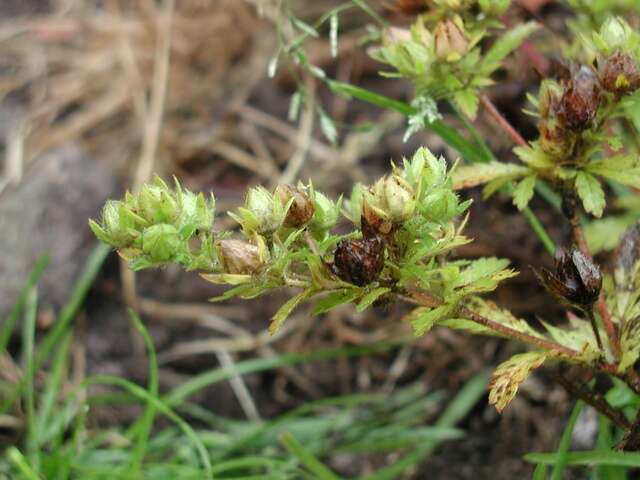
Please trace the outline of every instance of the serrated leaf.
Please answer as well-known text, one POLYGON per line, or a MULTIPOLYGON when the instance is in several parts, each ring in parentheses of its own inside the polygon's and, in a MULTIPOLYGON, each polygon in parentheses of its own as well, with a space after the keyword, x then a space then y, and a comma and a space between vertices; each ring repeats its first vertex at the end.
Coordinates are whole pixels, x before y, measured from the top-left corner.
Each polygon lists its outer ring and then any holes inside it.
POLYGON ((483 73, 489 74, 499 67, 502 60, 513 51, 534 31, 540 27, 536 22, 527 22, 510 29, 498 37, 495 42, 485 55, 484 55, 481 68, 483 73))
POLYGON ((602 215, 605 204, 605 195, 600 183, 593 175, 582 171, 577 173, 575 181, 575 185, 578 195, 582 201, 585 211, 592 214, 598 218, 602 215))
POLYGON ((640 356, 640 322, 637 318, 625 323, 620 339, 622 355, 618 369, 620 373, 624 372, 629 368, 633 366, 640 356))
POLYGON ((596 254, 603 251, 613 251, 618 245, 620 239, 628 227, 638 219, 631 215, 625 215, 623 216, 607 216, 604 218, 594 220, 588 223, 584 228, 584 233, 587 243, 592 254, 596 254))
POLYGON ((362 290, 359 288, 345 288, 331 293, 317 302, 312 312, 313 315, 319 315, 327 312, 340 305, 350 303, 362 295, 362 290))
POLYGON ((540 169, 542 170, 554 167, 554 162, 544 151, 537 140, 526 147, 522 146, 515 147, 513 151, 520 160, 527 165, 536 170, 540 169))
MULTIPOLYGON (((536 337, 542 338, 542 335, 531 327, 525 320, 516 317, 508 310, 499 308, 494 302, 486 300, 478 296, 467 297, 465 305, 468 309, 484 317, 523 333, 536 337)), ((459 321, 444 321, 443 325, 464 329, 475 334, 485 334, 495 336, 502 336, 500 333, 478 324, 468 319, 461 318, 459 321), (472 323, 478 326, 473 326, 468 323, 472 323)))
MULTIPOLYGON (((572 324, 572 328, 559 328, 541 320, 540 321, 554 341, 564 346, 580 352, 578 358, 586 362, 594 360, 600 355, 592 329, 588 321, 580 319, 576 319, 572 324)), ((600 332, 601 337, 606 333, 600 332)))
POLYGON ((473 120, 476 116, 479 102, 479 98, 476 90, 469 88, 463 90, 457 91, 454 95, 454 102, 463 113, 473 120))
POLYGON ((365 295, 358 304, 356 308, 357 312, 362 312, 370 306, 377 300, 382 296, 391 291, 391 289, 387 287, 378 287, 365 295))
POLYGON ((536 175, 531 175, 526 177, 521 181, 517 184, 513 191, 513 202, 516 207, 521 211, 526 208, 534 194, 534 190, 536 182, 536 175))
POLYGON ((307 289, 291 298, 284 304, 280 308, 272 318, 272 320, 269 326, 269 331, 270 335, 275 335, 280 329, 285 321, 291 313, 298 305, 312 296, 317 292, 313 289, 307 289))
POLYGON ((496 288, 499 282, 503 280, 517 275, 516 271, 506 268, 510 262, 504 259, 500 259, 493 257, 488 257, 472 261, 468 266, 461 271, 453 283, 453 287, 466 294, 492 291, 496 288))
POLYGON ((525 166, 509 163, 504 163, 496 161, 490 161, 492 162, 476 163, 457 167, 452 173, 453 187, 456 190, 473 187, 499 179, 505 179, 505 181, 521 177, 530 173, 530 170, 525 166))
POLYGON ((592 161, 587 165, 587 169, 590 173, 602 176, 604 177, 635 188, 640 188, 640 164, 636 156, 628 155, 621 155, 607 158, 602 160, 592 161))
POLYGON ((522 382, 530 375, 531 371, 541 366, 547 358, 547 352, 535 351, 516 355, 499 365, 494 372, 489 383, 489 404, 494 405, 497 411, 501 413, 515 396, 522 382))
POLYGON ((454 308, 452 305, 442 305, 432 309, 425 307, 419 307, 408 314, 406 318, 410 321, 414 330, 414 334, 417 336, 422 336, 432 329, 434 325, 450 316, 454 308))

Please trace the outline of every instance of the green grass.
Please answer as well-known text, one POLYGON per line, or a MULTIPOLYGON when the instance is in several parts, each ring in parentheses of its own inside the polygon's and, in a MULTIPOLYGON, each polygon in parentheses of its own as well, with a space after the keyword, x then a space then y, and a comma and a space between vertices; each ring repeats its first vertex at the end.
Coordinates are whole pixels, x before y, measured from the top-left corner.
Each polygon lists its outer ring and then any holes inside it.
POLYGON ((454 427, 485 394, 486 374, 473 378, 453 399, 449 399, 443 413, 434 421, 433 416, 446 400, 445 392, 429 392, 419 383, 399 388, 390 394, 353 394, 310 401, 275 418, 260 422, 222 418, 189 401, 193 395, 235 376, 276 369, 288 365, 378 354, 395 349, 408 340, 404 339, 356 347, 344 346, 298 354, 285 354, 270 358, 254 358, 237 363, 233 368, 217 368, 197 375, 171 391, 161 393, 155 349, 142 321, 134 312, 130 312, 131 320, 144 341, 149 357, 148 385, 142 386, 115 376, 91 376, 71 388, 67 381, 72 361, 73 321, 108 252, 100 246, 89 259, 65 307, 51 330, 36 343, 37 281, 47 264, 44 257, 37 264, 11 314, 11 324, 2 331, 5 351, 18 319, 23 315, 21 357, 24 376, 16 385, 2 384, 4 412, 11 416, 18 401, 24 408, 24 434, 20 442, 7 448, 0 458, 0 478, 61 480, 75 478, 90 480, 107 479, 284 479, 311 478, 333 480, 345 477, 332 469, 328 460, 335 454, 378 456, 397 451, 398 459, 361 480, 381 480, 399 478, 409 469, 425 461, 442 442, 459 440, 465 433, 454 427), (112 404, 114 408, 136 402, 143 408, 140 418, 131 425, 101 429, 93 428, 90 421, 91 409, 98 404, 112 404), (113 387, 113 393, 92 396, 90 387, 98 384, 113 387), (171 422, 156 422, 160 416, 171 422))

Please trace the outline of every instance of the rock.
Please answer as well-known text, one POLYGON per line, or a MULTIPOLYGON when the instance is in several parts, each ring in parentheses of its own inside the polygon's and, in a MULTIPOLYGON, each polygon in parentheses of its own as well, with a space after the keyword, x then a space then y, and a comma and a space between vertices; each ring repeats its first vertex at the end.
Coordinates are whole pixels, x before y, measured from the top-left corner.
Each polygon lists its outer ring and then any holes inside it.
POLYGON ((119 195, 118 183, 112 171, 104 165, 75 148, 67 147, 42 156, 28 170, 18 186, 9 186, 0 193, 0 278, 0 324, 4 322, 37 259, 45 252, 49 252, 52 260, 38 285, 40 312, 57 311, 65 303, 84 264, 96 241, 87 224, 88 218, 97 216, 106 199, 119 195))

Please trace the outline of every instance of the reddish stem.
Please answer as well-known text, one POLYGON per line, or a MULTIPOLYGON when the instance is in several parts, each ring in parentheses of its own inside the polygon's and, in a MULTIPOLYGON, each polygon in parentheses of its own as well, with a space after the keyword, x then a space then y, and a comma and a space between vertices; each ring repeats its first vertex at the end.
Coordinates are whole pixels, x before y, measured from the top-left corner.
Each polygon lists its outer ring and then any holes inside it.
POLYGON ((515 129, 511 124, 499 111, 487 95, 484 94, 480 96, 480 101, 485 109, 494 119, 506 134, 517 144, 521 146, 527 146, 526 140, 515 129))

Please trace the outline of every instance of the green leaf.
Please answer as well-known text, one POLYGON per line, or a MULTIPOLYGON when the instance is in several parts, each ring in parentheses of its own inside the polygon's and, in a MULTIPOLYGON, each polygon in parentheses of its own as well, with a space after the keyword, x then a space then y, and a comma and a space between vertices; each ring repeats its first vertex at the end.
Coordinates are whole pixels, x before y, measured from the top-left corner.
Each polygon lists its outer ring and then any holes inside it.
POLYGON ((506 268, 510 262, 504 259, 500 259, 493 257, 487 257, 472 261, 467 267, 463 269, 453 283, 453 287, 465 294, 485 292, 491 291, 495 289, 500 281, 517 275, 516 271, 506 268))
POLYGON ((529 143, 531 144, 527 146, 519 146, 514 148, 513 151, 523 163, 534 169, 548 169, 554 167, 554 162, 544 151, 541 147, 538 141, 529 143))
POLYGON ((557 453, 557 460, 551 476, 551 480, 561 480, 564 478, 563 474, 567 464, 568 456, 568 452, 570 447, 574 429, 579 416, 585 404, 581 401, 578 401, 572 410, 571 415, 564 430, 557 453))
POLYGON ((479 102, 479 98, 476 90, 469 88, 463 90, 457 91, 454 95, 454 101, 461 111, 471 119, 475 119, 477 112, 479 102))
POLYGON ((313 315, 319 315, 327 312, 340 305, 350 303, 362 295, 362 290, 359 288, 346 288, 332 292, 328 295, 317 302, 312 312, 313 315))
POLYGON ((622 357, 618 369, 619 372, 624 372, 636 362, 640 356, 640 322, 631 320, 625 323, 621 336, 620 343, 621 341, 622 357))
POLYGON ((502 60, 513 51, 534 31, 540 27, 536 22, 527 22, 510 29, 498 37, 492 46, 483 57, 481 69, 484 74, 490 74, 499 67, 502 60))
POLYGON ((337 141, 338 135, 336 127, 334 121, 321 109, 319 109, 320 123, 320 127, 323 134, 329 141, 330 143, 335 145, 337 141))
POLYGON ((272 318, 269 328, 270 335, 275 335, 280 329, 286 319, 298 305, 312 296, 317 292, 313 289, 307 289, 291 298, 284 304, 280 308, 272 318))
POLYGON ((382 296, 391 291, 391 289, 387 287, 378 287, 367 294, 363 297, 359 303, 356 308, 358 312, 362 312, 370 306, 377 300, 382 296))
POLYGON ((528 204, 533 196, 536 182, 536 175, 531 175, 526 177, 521 181, 517 184, 513 191, 513 202, 516 207, 521 211, 528 206, 528 204))
POLYGON ((580 198, 581 198, 585 211, 592 214, 598 218, 602 215, 605 204, 605 195, 600 183, 593 175, 585 172, 578 172, 575 182, 575 187, 580 198))
POLYGON ((524 166, 510 163, 504 163, 496 161, 490 161, 492 162, 476 163, 457 167, 452 173, 453 187, 456 190, 473 187, 499 179, 503 179, 506 181, 524 176, 530 174, 530 169, 524 166))
POLYGON ((587 171, 635 188, 640 188, 640 165, 636 156, 628 155, 619 155, 600 160, 590 162, 587 166, 587 171))
POLYGON ((587 243, 592 254, 596 254, 603 251, 612 251, 617 247, 620 240, 627 228, 638 219, 632 215, 625 215, 623 216, 608 216, 604 218, 594 220, 585 225, 584 232, 587 243))
POLYGON ((494 406, 498 412, 502 412, 515 396, 521 383, 528 377, 532 370, 541 366, 547 358, 548 353, 541 351, 535 351, 516 355, 499 365, 494 372, 489 384, 489 403, 494 406))
POLYGON ((432 309, 425 307, 420 307, 410 312, 407 318, 411 323, 413 327, 415 336, 421 336, 428 332, 435 324, 449 316, 455 306, 449 305, 442 305, 432 309))
MULTIPOLYGON (((566 455, 566 465, 586 466, 606 465, 628 467, 640 467, 640 453, 608 450, 595 450, 591 451, 571 452, 566 455)), ((531 453, 524 456, 524 460, 534 463, 551 465, 558 463, 558 457, 556 453, 531 453)))

